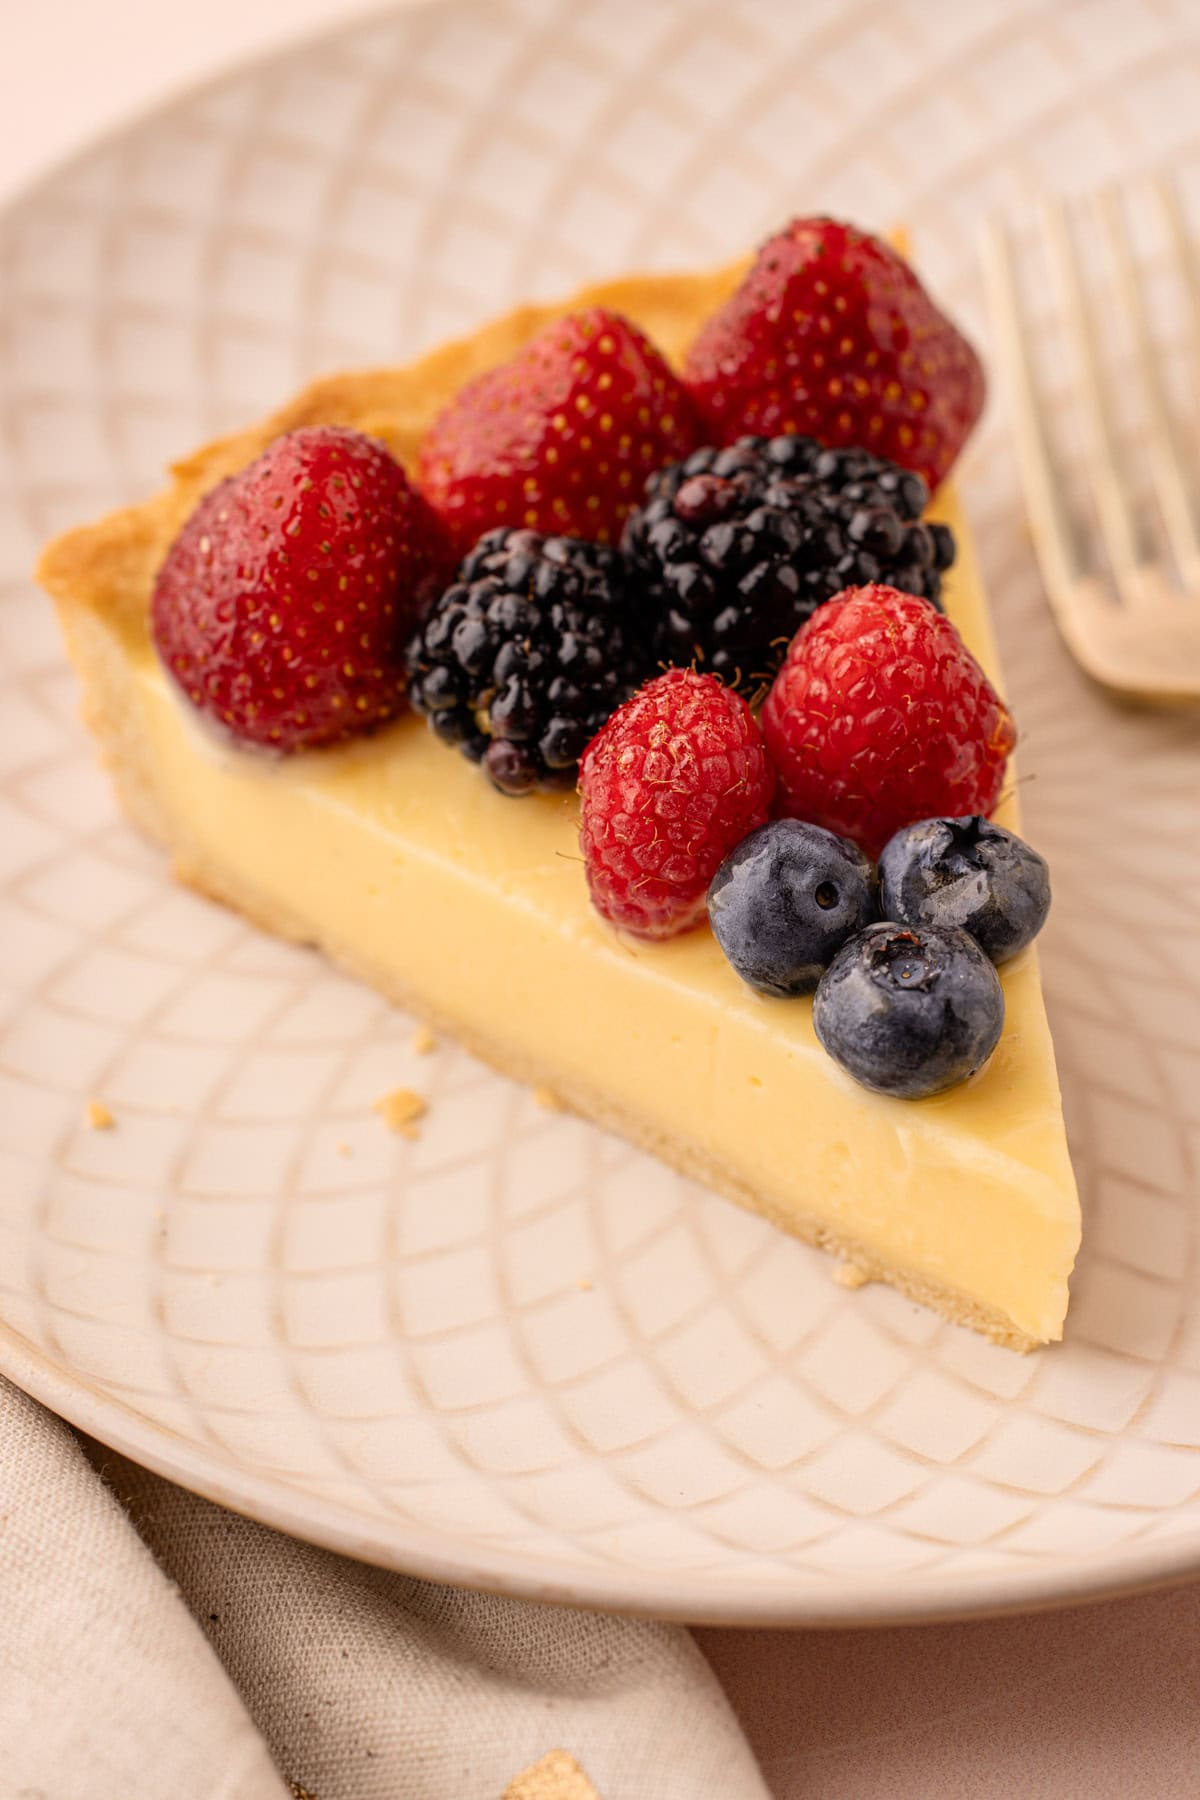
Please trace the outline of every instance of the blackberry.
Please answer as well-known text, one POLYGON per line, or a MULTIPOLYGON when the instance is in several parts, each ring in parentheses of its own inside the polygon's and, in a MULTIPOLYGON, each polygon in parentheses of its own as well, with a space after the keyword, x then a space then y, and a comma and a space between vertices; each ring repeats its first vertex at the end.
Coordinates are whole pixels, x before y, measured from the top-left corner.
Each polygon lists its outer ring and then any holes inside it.
POLYGON ((441 740, 482 764, 496 787, 508 795, 574 784, 583 749, 619 704, 635 690, 648 668, 635 623, 635 605, 624 559, 612 549, 566 537, 547 537, 530 530, 498 528, 483 535, 460 566, 456 577, 408 641, 409 698, 441 740))
POLYGON ((941 574, 955 559, 954 537, 946 526, 920 521, 929 494, 922 477, 860 449, 828 450, 809 437, 786 435, 769 439, 747 435, 725 449, 705 448, 648 478, 645 503, 626 523, 623 546, 646 591, 646 603, 653 619, 652 652, 657 664, 698 664, 745 691, 754 691, 775 674, 790 639, 822 603, 846 587, 882 582, 939 604, 941 574))

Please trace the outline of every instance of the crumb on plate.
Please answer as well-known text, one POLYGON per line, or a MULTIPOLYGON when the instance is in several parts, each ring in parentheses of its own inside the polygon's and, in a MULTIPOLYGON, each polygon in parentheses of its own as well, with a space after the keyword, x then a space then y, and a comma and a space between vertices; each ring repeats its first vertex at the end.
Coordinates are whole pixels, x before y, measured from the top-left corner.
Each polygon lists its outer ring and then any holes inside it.
POLYGON ((98 1131, 114 1129, 116 1122, 115 1117, 107 1106, 97 1098, 91 1098, 87 1101, 84 1111, 84 1120, 89 1129, 98 1131))
POLYGON ((437 1040, 432 1030, 426 1025, 420 1025, 416 1030, 411 1041, 411 1048, 414 1054, 424 1056, 431 1054, 437 1047, 437 1040))
POLYGON ((416 1139, 418 1135, 417 1124, 427 1111, 427 1103, 421 1096, 411 1089, 401 1087, 393 1090, 373 1103, 373 1108, 382 1118, 389 1129, 410 1140, 416 1139))
POLYGON ((856 1290, 867 1284, 871 1279, 868 1273, 859 1265, 851 1261, 841 1261, 834 1270, 834 1279, 841 1286, 850 1290, 856 1290))

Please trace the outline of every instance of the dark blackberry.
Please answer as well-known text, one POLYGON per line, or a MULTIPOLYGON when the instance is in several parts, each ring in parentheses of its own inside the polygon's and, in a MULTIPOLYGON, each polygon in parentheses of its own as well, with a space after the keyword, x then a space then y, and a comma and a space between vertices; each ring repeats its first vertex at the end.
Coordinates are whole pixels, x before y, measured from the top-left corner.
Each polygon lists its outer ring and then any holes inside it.
POLYGON ((626 523, 623 547, 644 587, 653 625, 652 652, 656 664, 695 664, 750 692, 769 680, 781 662, 787 644, 818 606, 846 587, 882 582, 939 604, 941 574, 955 559, 954 537, 946 526, 920 522, 929 494, 922 477, 860 449, 826 450, 810 437, 787 435, 774 438, 744 437, 725 449, 705 448, 648 478, 645 503, 626 523))
POLYGON ((574 784, 581 752, 617 706, 633 692, 647 671, 645 652, 636 629, 633 592, 622 555, 612 549, 566 537, 545 537, 530 530, 498 528, 483 536, 460 566, 456 578, 411 637, 407 649, 410 700, 438 736, 483 765, 495 786, 509 795, 574 784))

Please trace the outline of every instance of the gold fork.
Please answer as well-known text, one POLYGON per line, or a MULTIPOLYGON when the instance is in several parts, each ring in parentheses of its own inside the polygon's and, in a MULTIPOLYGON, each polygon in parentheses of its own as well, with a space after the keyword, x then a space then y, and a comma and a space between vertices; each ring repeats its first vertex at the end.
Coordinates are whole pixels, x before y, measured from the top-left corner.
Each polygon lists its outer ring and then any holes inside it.
MULTIPOLYGON (((1081 666, 1104 687, 1145 702, 1171 704, 1200 700, 1200 547, 1190 471, 1197 468, 1168 399, 1124 206, 1111 192, 1096 202, 1116 289, 1133 341, 1145 421, 1145 441, 1155 505, 1138 504, 1130 483, 1130 451, 1117 429, 1105 378, 1102 325, 1089 295, 1070 216, 1064 204, 1049 201, 1040 209, 1041 234, 1072 356, 1086 435, 1083 474, 1099 531, 1092 534, 1079 530, 1049 429, 1035 362, 1029 307, 1023 297, 1011 234, 999 220, 989 221, 984 231, 983 262, 996 344, 1008 379, 1022 481, 1041 572, 1062 636, 1081 666)), ((1200 271, 1178 197, 1169 182, 1153 183, 1174 265, 1186 299, 1193 361, 1200 370, 1200 271)))

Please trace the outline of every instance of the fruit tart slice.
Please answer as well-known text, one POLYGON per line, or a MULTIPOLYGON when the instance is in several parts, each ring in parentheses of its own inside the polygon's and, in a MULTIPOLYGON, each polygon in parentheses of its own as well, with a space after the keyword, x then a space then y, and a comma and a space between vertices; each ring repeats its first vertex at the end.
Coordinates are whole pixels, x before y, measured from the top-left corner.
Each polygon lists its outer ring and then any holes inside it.
POLYGON ((1044 864, 1010 835, 1017 809, 1004 771, 1013 736, 970 542, 948 491, 925 520, 926 479, 940 480, 981 405, 975 356, 892 250, 831 221, 796 221, 744 272, 618 280, 558 308, 524 308, 411 365, 319 380, 274 418, 183 460, 164 494, 58 539, 40 565, 84 686, 86 713, 130 817, 168 849, 178 876, 280 935, 311 944, 520 1081, 548 1086, 572 1107, 783 1227, 998 1341, 1021 1349, 1060 1336, 1080 1223, 1032 937, 1044 912, 1044 864))

